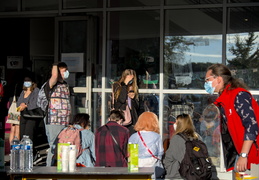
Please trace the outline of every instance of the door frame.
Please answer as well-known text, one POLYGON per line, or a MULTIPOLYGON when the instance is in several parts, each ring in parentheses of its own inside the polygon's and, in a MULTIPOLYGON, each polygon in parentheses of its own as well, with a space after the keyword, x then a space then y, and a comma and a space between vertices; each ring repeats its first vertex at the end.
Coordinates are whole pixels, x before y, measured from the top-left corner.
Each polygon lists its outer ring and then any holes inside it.
POLYGON ((64 17, 56 17, 55 20, 55 43, 54 48, 55 46, 54 53, 54 62, 58 62, 59 61, 61 56, 60 51, 59 44, 60 46, 60 22, 71 21, 87 21, 86 51, 84 59, 86 68, 86 86, 84 87, 73 87, 73 91, 75 94, 78 93, 82 93, 86 95, 85 106, 85 112, 91 116, 91 100, 92 88, 91 67, 92 61, 95 57, 94 56, 94 50, 92 45, 94 41, 94 37, 92 36, 93 32, 93 26, 91 18, 87 16, 68 16, 64 17))

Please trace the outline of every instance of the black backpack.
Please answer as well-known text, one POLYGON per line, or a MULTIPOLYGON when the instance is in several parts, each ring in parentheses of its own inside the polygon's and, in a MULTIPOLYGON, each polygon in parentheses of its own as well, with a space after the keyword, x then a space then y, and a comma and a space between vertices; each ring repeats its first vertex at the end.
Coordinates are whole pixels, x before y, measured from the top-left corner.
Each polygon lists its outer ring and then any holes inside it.
POLYGON ((180 164, 179 172, 181 176, 185 179, 190 180, 210 180, 212 177, 212 165, 210 161, 208 156, 208 152, 206 144, 202 141, 198 139, 191 139, 187 137, 183 134, 182 133, 178 133, 178 135, 182 137, 185 140, 186 150, 184 157, 181 163, 180 164))

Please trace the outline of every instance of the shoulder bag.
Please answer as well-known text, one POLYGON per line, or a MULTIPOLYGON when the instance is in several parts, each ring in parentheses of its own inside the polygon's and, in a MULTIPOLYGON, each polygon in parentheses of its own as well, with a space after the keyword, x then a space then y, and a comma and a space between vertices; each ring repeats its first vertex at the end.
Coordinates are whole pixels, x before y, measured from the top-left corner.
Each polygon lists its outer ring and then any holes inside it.
POLYGON ((20 123, 20 112, 17 112, 17 106, 16 99, 15 95, 14 95, 12 103, 8 111, 8 118, 6 122, 6 123, 15 124, 19 125, 20 123))
POLYGON ((126 162, 127 164, 127 158, 124 152, 119 145, 112 133, 107 125, 105 125, 105 126, 109 132, 114 142, 121 152, 124 158, 124 159, 126 162))
MULTIPOLYGON (((37 107, 37 108, 29 110, 27 109, 29 108, 25 108, 22 112, 21 110, 21 115, 26 118, 44 118, 44 111, 39 107, 37 107)), ((28 102, 29 104, 30 102, 30 100, 31 96, 30 95, 28 102)))

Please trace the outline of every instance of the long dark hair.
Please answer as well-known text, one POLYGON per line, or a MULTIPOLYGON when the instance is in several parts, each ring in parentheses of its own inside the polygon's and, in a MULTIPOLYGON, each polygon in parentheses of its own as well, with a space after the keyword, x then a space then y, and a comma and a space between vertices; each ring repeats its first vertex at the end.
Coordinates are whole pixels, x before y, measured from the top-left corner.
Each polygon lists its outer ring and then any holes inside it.
POLYGON ((230 70, 229 69, 226 65, 220 64, 214 64, 210 66, 209 66, 207 70, 207 71, 211 70, 212 71, 212 75, 217 76, 219 76, 223 78, 224 84, 224 89, 229 84, 230 84, 230 88, 228 89, 234 89, 240 87, 245 89, 248 90, 248 88, 246 84, 241 80, 233 77, 230 70))

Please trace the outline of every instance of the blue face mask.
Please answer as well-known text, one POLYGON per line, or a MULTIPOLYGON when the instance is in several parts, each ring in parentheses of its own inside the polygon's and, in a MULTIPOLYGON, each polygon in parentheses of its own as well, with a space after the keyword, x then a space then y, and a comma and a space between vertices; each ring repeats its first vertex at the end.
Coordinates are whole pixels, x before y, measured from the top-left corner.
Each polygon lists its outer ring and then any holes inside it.
POLYGON ((216 88, 212 86, 212 82, 214 81, 207 81, 206 83, 205 81, 204 87, 207 93, 208 93, 212 95, 214 93, 215 89, 216 88))
POLYGON ((24 86, 28 88, 29 87, 31 87, 32 83, 33 82, 27 81, 25 81, 24 84, 24 86))
POLYGON ((64 79, 67 79, 69 76, 69 71, 67 69, 64 73, 64 79))

